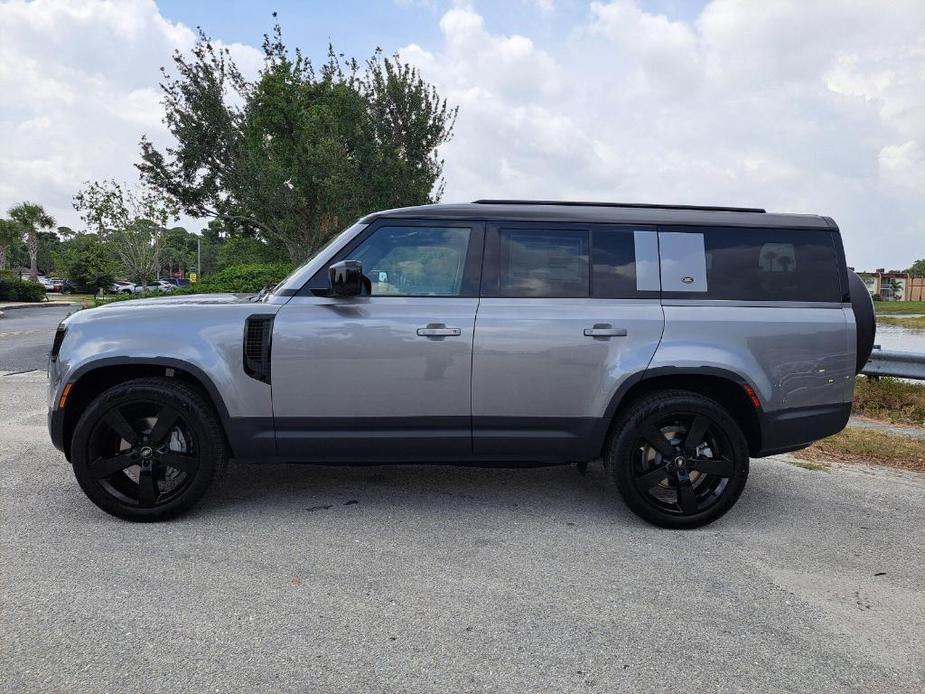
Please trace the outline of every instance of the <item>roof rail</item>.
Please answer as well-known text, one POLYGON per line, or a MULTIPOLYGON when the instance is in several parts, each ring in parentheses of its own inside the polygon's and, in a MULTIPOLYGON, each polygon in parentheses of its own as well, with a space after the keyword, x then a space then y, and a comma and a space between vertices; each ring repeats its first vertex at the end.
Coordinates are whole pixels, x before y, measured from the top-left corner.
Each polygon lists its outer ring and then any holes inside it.
POLYGON ((476 204, 501 205, 543 205, 566 206, 612 207, 625 208, 660 209, 688 210, 719 211, 761 213, 767 213, 764 208, 715 206, 686 205, 602 202, 534 200, 498 199, 480 199, 472 202, 476 204))

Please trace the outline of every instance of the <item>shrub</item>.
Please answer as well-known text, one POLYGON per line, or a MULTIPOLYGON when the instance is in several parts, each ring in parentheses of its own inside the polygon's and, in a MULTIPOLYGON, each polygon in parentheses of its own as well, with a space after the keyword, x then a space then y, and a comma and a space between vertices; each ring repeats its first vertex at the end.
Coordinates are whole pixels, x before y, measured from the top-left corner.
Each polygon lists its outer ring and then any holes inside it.
POLYGON ((253 263, 233 266, 212 275, 207 276, 200 282, 185 288, 176 289, 168 293, 163 293, 157 290, 134 294, 120 294, 94 298, 94 306, 116 302, 137 299, 164 297, 191 294, 218 293, 256 293, 266 286, 273 287, 288 275, 294 267, 288 263, 267 264, 253 263))
POLYGON ((95 293, 101 289, 107 288, 113 283, 115 269, 110 250, 94 235, 88 234, 82 234, 68 242, 69 244, 63 255, 63 270, 68 278, 84 291, 95 293))
POLYGON ((193 286, 196 291, 202 293, 219 293, 223 292, 240 293, 258 292, 267 285, 272 287, 286 277, 292 271, 293 267, 290 263, 252 263, 230 266, 217 273, 205 277, 201 282, 193 286))
POLYGON ((44 286, 38 283, 22 280, 4 275, 0 279, 0 300, 30 302, 37 302, 44 301, 46 297, 46 292, 44 286))

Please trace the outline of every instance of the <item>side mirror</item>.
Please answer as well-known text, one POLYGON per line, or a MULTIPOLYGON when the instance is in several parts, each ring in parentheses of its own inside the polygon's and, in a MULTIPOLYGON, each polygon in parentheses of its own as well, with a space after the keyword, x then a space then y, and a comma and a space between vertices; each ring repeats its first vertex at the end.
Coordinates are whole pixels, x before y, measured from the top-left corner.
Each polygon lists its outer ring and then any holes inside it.
POLYGON ((362 262, 355 260, 344 260, 329 266, 329 277, 332 296, 359 296, 370 292, 364 292, 365 282, 368 282, 363 275, 362 262))

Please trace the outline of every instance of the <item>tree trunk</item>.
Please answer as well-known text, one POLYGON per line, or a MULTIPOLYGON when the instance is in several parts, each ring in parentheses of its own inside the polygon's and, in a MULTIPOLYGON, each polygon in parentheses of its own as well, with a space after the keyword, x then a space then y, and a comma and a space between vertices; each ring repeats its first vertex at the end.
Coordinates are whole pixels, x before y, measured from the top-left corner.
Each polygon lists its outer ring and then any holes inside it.
POLYGON ((38 244, 37 234, 33 231, 30 231, 27 236, 27 245, 30 258, 30 276, 33 282, 37 282, 38 280, 37 258, 38 244))
POLYGON ((6 246, 0 246, 0 271, 6 270, 6 246))

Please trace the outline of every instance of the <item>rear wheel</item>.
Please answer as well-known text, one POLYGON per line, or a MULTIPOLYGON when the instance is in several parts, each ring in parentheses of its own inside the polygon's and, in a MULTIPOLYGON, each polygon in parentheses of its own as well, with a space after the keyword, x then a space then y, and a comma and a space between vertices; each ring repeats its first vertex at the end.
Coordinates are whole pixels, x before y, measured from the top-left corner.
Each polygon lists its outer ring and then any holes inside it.
POLYGON ((605 455, 605 463, 619 491, 632 510, 647 521, 667 528, 693 528, 712 522, 729 510, 741 494, 748 476, 749 464, 746 442, 737 424, 724 408, 709 398, 687 391, 663 391, 645 397, 634 403, 616 424, 605 455))
POLYGON ((91 501, 110 514, 132 521, 158 521, 177 515, 188 509, 202 497, 227 458, 221 426, 210 404, 195 389, 171 379, 147 378, 130 381, 106 390, 88 406, 76 426, 72 443, 71 459, 78 482, 91 501))

